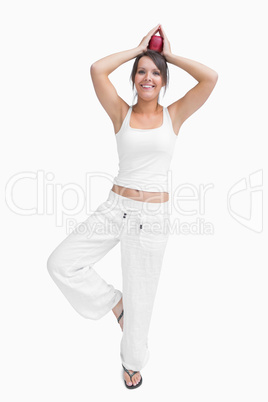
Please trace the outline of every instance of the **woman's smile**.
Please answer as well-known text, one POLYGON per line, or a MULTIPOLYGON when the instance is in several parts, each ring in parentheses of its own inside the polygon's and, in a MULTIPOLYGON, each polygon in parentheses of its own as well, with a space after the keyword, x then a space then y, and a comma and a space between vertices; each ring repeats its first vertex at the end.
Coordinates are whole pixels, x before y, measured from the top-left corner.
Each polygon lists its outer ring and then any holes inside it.
POLYGON ((142 89, 149 91, 147 90, 152 90, 156 87, 153 85, 145 84, 141 84, 142 89))

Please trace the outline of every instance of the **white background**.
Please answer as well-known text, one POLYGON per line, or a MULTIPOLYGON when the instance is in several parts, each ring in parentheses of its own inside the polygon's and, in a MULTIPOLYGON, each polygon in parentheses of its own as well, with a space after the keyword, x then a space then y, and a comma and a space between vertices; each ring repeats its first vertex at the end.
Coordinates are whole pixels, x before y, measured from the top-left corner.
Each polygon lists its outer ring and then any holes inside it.
MULTIPOLYGON (((114 399, 118 401, 133 400, 159 400, 201 401, 267 401, 267 259, 264 240, 267 236, 264 205, 267 186, 267 119, 267 23, 265 1, 227 1, 220 3, 209 1, 149 1, 128 3, 123 1, 26 1, 2 1, 1 10, 1 169, 2 205, 1 290, 1 399, 6 402, 22 400, 60 402, 114 399), (141 372, 144 382, 136 391, 130 392, 124 387, 119 349, 122 333, 112 312, 99 321, 86 320, 77 314, 50 278, 46 266, 49 255, 67 235, 67 219, 77 223, 86 219, 88 213, 84 208, 63 215, 63 224, 56 221, 64 210, 60 202, 63 195, 65 210, 74 208, 77 201, 75 192, 70 190, 63 194, 64 186, 80 186, 80 196, 86 193, 85 177, 87 173, 101 172, 88 190, 93 210, 106 199, 119 165, 112 123, 97 99, 89 74, 90 64, 106 55, 136 47, 147 33, 159 22, 163 25, 174 54, 198 61, 217 71, 219 78, 216 86, 206 103, 182 125, 171 165, 173 190, 186 183, 197 189, 203 185, 212 185, 205 195, 205 214, 200 214, 198 201, 187 201, 181 204, 185 210, 197 210, 192 216, 184 216, 174 209, 171 218, 192 224, 202 218, 213 226, 213 233, 176 233, 171 235, 166 251, 149 334, 150 361, 141 372), (232 198, 233 216, 228 207, 228 191, 242 179, 249 186, 249 176, 255 172, 256 193, 249 187, 232 198), (37 180, 25 178, 38 173, 50 180, 41 181, 37 200, 37 180), (23 177, 10 187, 13 177, 19 174, 23 177), (39 207, 28 215, 26 209, 39 207), (52 204, 58 212, 48 212, 52 204)), ((170 88, 160 102, 165 106, 180 98, 197 83, 188 73, 170 64, 170 88)), ((108 282, 121 289, 120 247, 116 246, 95 267, 108 282)), ((134 60, 130 60, 109 76, 120 96, 131 105, 133 97, 129 77, 134 60)))

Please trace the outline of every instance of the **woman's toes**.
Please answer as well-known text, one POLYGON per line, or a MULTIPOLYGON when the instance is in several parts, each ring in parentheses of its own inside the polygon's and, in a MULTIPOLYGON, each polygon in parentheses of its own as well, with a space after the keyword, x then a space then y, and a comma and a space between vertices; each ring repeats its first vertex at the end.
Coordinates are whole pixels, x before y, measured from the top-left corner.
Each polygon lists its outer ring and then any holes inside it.
MULTIPOLYGON (((130 380, 130 378, 128 374, 126 373, 123 375, 125 376, 125 380, 128 386, 133 386, 131 385, 135 386, 140 382, 141 378, 141 377, 140 373, 135 374, 132 378, 132 380, 130 380)), ((130 373, 133 373, 133 371, 130 371, 130 373)))
POLYGON ((140 374, 137 373, 133 378, 133 384, 136 385, 140 382, 140 374))
POLYGON ((126 382, 128 386, 132 386, 132 383, 128 374, 126 373, 124 373, 124 377, 126 382))

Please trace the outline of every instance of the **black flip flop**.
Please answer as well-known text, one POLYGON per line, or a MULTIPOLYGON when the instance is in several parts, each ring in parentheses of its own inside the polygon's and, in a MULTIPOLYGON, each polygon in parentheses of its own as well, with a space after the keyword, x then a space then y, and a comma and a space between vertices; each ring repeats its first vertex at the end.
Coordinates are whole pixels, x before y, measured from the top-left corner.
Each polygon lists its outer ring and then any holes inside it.
POLYGON ((117 319, 118 322, 118 324, 123 315, 124 311, 123 309, 121 313, 117 319))
MULTIPOLYGON (((142 383, 142 375, 141 378, 138 384, 136 385, 130 385, 132 386, 127 385, 127 383, 124 379, 125 385, 128 389, 135 389, 139 387, 142 383)), ((131 375, 130 373, 123 365, 122 363, 123 370, 124 369, 130 377, 130 380, 132 380, 132 377, 139 371, 133 371, 133 372, 131 375)))

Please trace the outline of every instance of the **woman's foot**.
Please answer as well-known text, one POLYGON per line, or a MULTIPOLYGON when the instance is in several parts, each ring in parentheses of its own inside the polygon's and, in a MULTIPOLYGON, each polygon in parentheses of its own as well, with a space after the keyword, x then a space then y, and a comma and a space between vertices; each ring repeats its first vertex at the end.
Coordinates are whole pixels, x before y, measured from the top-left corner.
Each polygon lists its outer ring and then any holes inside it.
MULTIPOLYGON (((134 375, 132 377, 132 382, 130 378, 131 377, 127 374, 128 373, 124 371, 124 378, 127 384, 127 385, 132 386, 132 385, 134 386, 138 384, 140 382, 141 378, 140 372, 138 372, 134 375)), ((132 370, 128 370, 130 373, 131 375, 133 372, 132 370)))
MULTIPOLYGON (((117 319, 118 319, 118 318, 122 312, 123 310, 123 302, 122 297, 119 302, 117 304, 112 310, 117 319)), ((120 326, 123 332, 123 326, 124 314, 119 321, 120 326)))

